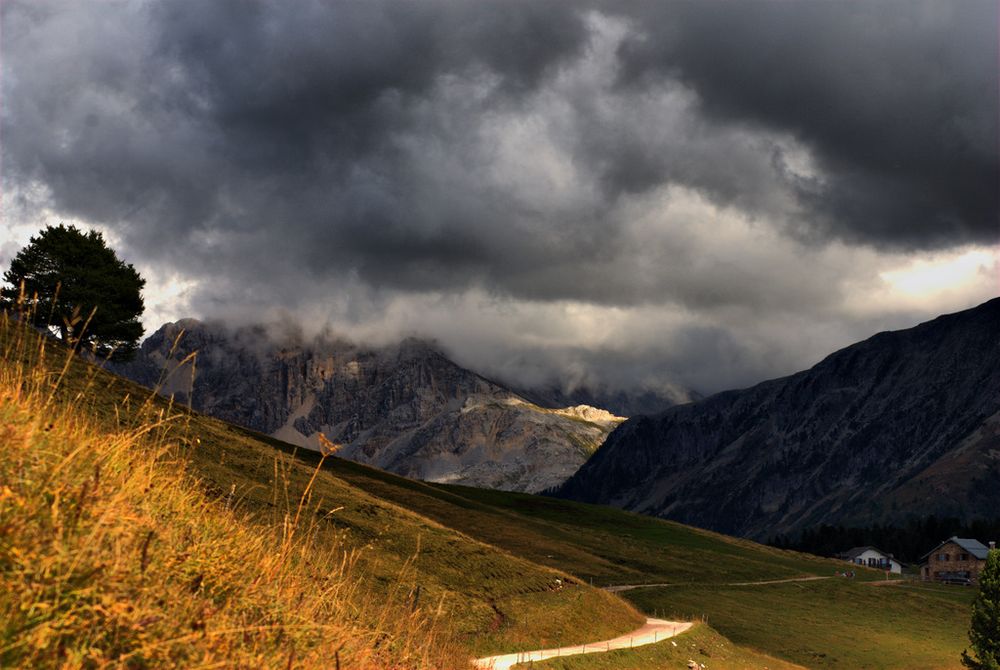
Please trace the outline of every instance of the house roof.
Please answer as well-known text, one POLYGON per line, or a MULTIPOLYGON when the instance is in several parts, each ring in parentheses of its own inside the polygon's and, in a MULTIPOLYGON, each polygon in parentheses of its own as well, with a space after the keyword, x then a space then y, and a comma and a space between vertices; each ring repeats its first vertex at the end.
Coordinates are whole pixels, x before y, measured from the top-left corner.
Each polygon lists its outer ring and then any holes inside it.
POLYGON ((942 546, 949 543, 953 543, 965 550, 979 560, 986 560, 990 549, 975 539, 959 538, 954 536, 942 542, 924 555, 921 560, 926 558, 935 552, 942 546))
POLYGON ((859 547, 855 547, 839 555, 843 557, 843 558, 852 560, 869 550, 876 552, 887 558, 891 558, 891 555, 873 546, 863 546, 859 547))

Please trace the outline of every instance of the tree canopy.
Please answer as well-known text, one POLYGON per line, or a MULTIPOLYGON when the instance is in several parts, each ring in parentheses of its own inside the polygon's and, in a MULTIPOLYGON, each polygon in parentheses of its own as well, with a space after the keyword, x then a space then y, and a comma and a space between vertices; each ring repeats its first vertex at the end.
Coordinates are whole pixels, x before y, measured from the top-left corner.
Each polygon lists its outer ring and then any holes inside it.
POLYGON ((10 285, 0 288, 0 299, 7 310, 16 308, 35 325, 57 333, 67 344, 89 348, 99 355, 124 360, 133 357, 143 332, 139 319, 144 309, 142 293, 145 281, 132 266, 118 258, 98 231, 83 232, 75 226, 47 226, 17 253, 3 279, 10 285))
POLYGON ((968 650, 962 653, 962 661, 965 666, 974 670, 1000 670, 1000 551, 994 549, 989 552, 985 567, 979 576, 979 591, 973 603, 972 615, 969 636, 972 655, 968 650))

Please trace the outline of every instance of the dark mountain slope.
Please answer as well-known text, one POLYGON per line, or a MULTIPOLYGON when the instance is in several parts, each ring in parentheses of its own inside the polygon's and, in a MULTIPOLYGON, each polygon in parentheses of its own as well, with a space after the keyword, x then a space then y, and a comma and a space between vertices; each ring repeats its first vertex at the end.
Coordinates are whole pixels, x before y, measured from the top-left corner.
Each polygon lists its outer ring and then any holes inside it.
POLYGON ((833 354, 809 370, 743 390, 729 391, 655 415, 634 418, 619 426, 591 459, 556 494, 583 501, 604 503, 739 535, 761 537, 822 523, 884 521, 941 512, 968 518, 994 513, 1000 506, 1000 298, 972 309, 941 317, 907 330, 883 333, 833 354))

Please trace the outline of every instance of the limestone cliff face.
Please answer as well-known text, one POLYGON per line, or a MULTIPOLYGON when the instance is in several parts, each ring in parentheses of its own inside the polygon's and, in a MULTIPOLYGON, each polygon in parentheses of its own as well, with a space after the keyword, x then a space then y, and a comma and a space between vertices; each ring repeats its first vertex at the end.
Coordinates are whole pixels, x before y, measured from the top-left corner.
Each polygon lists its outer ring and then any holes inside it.
POLYGON ((319 434, 344 445, 338 455, 414 478, 520 491, 535 492, 560 484, 577 469, 622 419, 595 408, 542 409, 507 389, 453 363, 429 343, 413 339, 382 348, 369 348, 332 338, 305 339, 294 334, 275 335, 258 326, 230 330, 190 319, 163 326, 144 342, 137 360, 119 369, 124 374, 167 393, 205 413, 309 448, 318 448, 319 434), (195 359, 178 364, 196 351, 195 359))
POLYGON ((761 538, 822 523, 865 523, 899 521, 915 515, 993 516, 1000 507, 1000 298, 973 309, 940 318, 907 330, 883 333, 830 355, 812 369, 743 390, 726 392, 651 416, 634 417, 617 428, 599 450, 561 489, 559 495, 586 501, 611 504, 729 533, 761 538))

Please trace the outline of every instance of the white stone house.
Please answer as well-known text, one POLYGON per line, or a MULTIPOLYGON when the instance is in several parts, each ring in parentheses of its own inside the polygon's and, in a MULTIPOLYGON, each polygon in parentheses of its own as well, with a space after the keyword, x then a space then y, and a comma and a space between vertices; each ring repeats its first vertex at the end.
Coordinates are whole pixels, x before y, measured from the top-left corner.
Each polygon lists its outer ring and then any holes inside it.
POLYGON ((855 565, 872 568, 899 574, 902 572, 902 564, 894 558, 892 554, 886 553, 872 546, 854 547, 848 551, 838 555, 841 558, 855 565))

